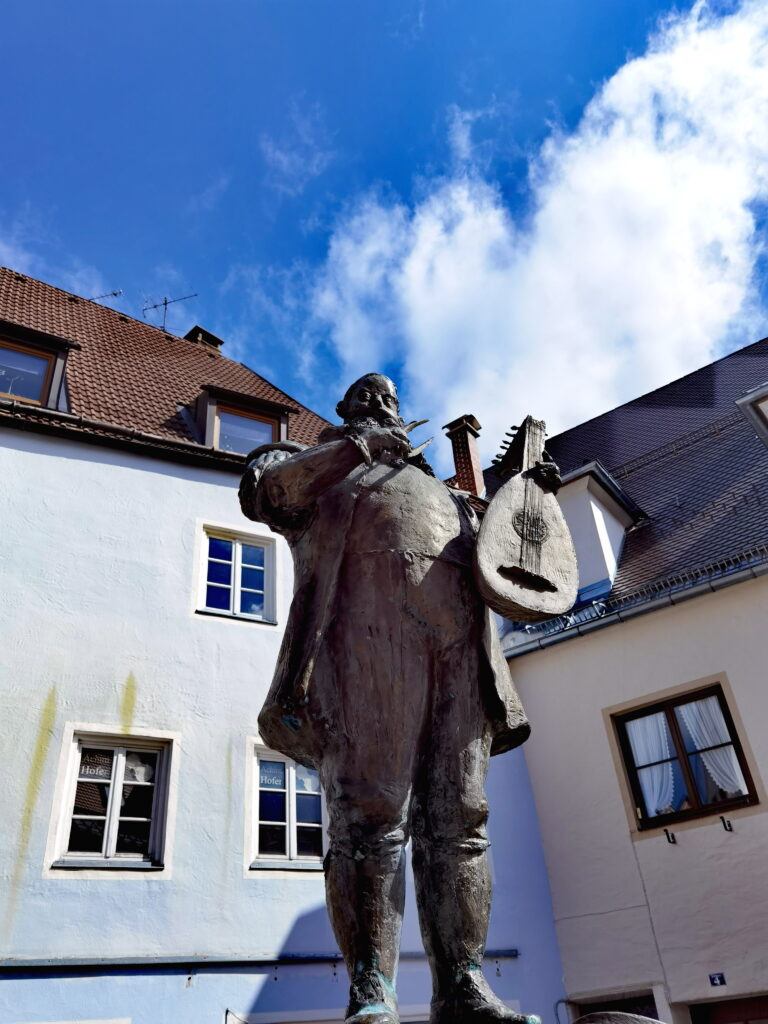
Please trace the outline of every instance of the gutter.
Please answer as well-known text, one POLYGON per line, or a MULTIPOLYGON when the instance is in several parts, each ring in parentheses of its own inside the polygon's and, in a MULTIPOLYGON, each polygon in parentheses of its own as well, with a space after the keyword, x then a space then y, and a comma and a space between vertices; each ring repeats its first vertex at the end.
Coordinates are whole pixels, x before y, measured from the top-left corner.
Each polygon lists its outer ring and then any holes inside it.
MULTIPOLYGON (((12 972, 26 973, 90 973, 95 970, 115 970, 147 967, 158 969, 198 970, 201 966, 222 967, 262 967, 271 968, 323 963, 335 965, 343 961, 341 953, 281 954, 273 958, 244 957, 238 958, 225 958, 213 956, 103 958, 67 959, 11 959, 0 962, 0 975, 6 975, 12 972)), ((486 950, 484 956, 485 960, 501 960, 518 959, 520 955, 518 948, 486 950)), ((404 961, 426 961, 425 952, 400 952, 399 960, 404 961)))
POLYGON ((763 555, 761 560, 745 567, 713 578, 708 578, 698 583, 676 589, 672 586, 666 591, 622 608, 600 611, 599 606, 605 606, 608 602, 595 602, 596 608, 593 617, 580 622, 562 626, 545 635, 532 637, 529 641, 514 645, 503 643, 506 638, 502 638, 504 654, 508 660, 618 623, 622 623, 638 616, 681 603, 690 599, 768 574, 768 555, 763 555))

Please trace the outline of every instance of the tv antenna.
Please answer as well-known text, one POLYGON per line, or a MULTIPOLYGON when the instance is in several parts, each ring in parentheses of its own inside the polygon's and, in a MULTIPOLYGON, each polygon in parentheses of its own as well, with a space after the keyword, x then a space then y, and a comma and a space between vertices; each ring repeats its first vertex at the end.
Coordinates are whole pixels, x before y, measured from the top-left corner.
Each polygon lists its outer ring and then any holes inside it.
POLYGON ((163 317, 162 330, 166 329, 167 306, 176 302, 183 301, 195 297, 199 294, 193 293, 188 295, 172 299, 165 297, 158 303, 145 305, 142 310, 145 320, 147 311, 157 309, 163 306, 163 317))
POLYGON ((111 297, 117 297, 123 294, 122 288, 117 290, 113 290, 90 298, 89 301, 97 301, 104 298, 111 297))

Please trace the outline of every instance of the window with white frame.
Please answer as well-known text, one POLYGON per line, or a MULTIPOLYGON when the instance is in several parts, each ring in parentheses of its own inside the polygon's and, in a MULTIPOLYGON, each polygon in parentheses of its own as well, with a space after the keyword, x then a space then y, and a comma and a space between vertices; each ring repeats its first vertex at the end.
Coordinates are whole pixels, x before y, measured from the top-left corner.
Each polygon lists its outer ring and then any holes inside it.
POLYGON ((255 757, 254 860, 252 867, 291 865, 297 862, 304 862, 320 868, 324 851, 324 811, 318 771, 303 766, 280 754, 257 747, 255 757))
POLYGON ((270 540, 244 535, 231 534, 206 528, 204 538, 203 565, 199 611, 269 622, 275 622, 274 577, 274 545, 270 540))
POLYGON ((60 831, 58 858, 53 866, 70 867, 162 867, 165 832, 170 753, 170 744, 134 737, 119 739, 92 734, 77 734, 74 741, 65 815, 60 831))

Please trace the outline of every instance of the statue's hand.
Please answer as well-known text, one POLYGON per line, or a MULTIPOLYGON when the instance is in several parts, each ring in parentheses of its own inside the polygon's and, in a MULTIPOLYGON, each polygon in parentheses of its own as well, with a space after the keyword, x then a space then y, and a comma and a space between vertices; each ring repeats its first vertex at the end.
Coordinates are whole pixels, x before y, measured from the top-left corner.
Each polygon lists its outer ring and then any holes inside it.
POLYGON ((252 470, 259 476, 268 466, 286 460, 296 453, 279 449, 273 449, 256 457, 248 463, 248 470, 252 470))
POLYGON ((559 468, 553 461, 539 461, 529 470, 529 474, 539 485, 555 494, 562 485, 559 468))
POLYGON ((365 443, 373 459, 379 457, 383 452, 387 451, 397 456, 404 458, 410 453, 411 449, 407 434, 401 428, 377 427, 363 429, 358 437, 365 443))

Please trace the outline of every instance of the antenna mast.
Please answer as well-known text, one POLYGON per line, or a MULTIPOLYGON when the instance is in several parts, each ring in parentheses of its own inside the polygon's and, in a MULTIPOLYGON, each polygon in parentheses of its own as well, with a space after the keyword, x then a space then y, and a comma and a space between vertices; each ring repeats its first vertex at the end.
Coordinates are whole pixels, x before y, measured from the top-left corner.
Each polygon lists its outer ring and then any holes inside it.
POLYGON ((199 293, 192 293, 192 294, 172 299, 165 297, 158 303, 144 306, 142 312, 145 319, 147 311, 163 307, 163 320, 162 329, 166 330, 167 307, 173 303, 186 300, 197 296, 199 293))

